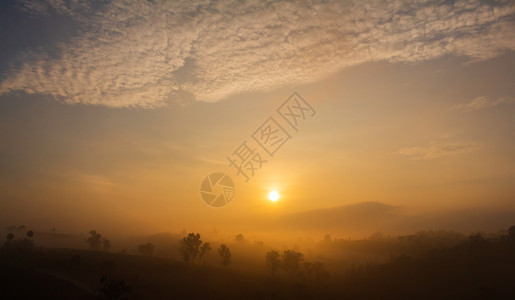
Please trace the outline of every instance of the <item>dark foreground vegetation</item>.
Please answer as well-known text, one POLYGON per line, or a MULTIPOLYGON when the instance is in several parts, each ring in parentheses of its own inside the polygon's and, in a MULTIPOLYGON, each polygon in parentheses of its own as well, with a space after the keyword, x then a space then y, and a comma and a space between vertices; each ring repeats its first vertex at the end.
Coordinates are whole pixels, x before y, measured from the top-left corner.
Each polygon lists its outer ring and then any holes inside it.
MULTIPOLYGON (((339 240, 328 237, 314 245, 322 253, 335 253, 350 260, 348 265, 340 264, 329 255, 319 255, 317 260, 299 251, 288 249, 279 250, 265 249, 260 262, 254 262, 247 268, 234 268, 231 262, 241 253, 236 246, 221 244, 217 247, 202 241, 199 234, 188 234, 178 241, 177 251, 181 259, 153 256, 154 244, 146 243, 136 246, 138 254, 128 254, 124 252, 110 253, 111 243, 93 230, 86 241, 90 250, 42 248, 34 244, 32 230, 18 238, 8 235, 0 252, 0 294, 2 299, 515 299, 515 225, 506 234, 486 237, 480 234, 464 237, 446 232, 440 233, 429 232, 397 237, 385 237, 376 235, 364 240, 339 240), (363 252, 374 253, 380 257, 389 257, 384 260, 374 259, 353 265, 351 257, 345 254, 351 252, 356 253, 363 252), (204 258, 209 252, 218 263, 207 262, 204 258)), ((243 243, 243 236, 239 236, 234 243, 243 243)))

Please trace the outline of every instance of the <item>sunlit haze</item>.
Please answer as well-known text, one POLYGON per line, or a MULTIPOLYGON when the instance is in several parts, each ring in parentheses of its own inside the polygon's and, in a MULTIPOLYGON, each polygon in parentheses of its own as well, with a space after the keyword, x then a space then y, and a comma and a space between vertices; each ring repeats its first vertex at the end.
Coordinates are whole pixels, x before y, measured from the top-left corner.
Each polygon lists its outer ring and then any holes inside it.
POLYGON ((397 233, 444 228, 463 232, 500 230, 513 223, 515 187, 515 117, 515 39, 513 2, 456 1, 451 4, 430 1, 412 2, 322 1, 231 2, 223 1, 163 1, 107 2, 93 5, 85 2, 41 0, 2 4, 0 67, 0 225, 23 224, 42 231, 88 232, 91 228, 124 235, 217 230, 260 234, 296 231, 299 235, 331 232, 350 237, 367 236, 377 231, 397 233), (277 110, 294 95, 306 103, 304 114, 293 127, 277 110), (245 141, 263 159, 244 166, 248 178, 231 163, 245 141), (256 142, 263 128, 279 125, 287 133, 268 141, 275 152, 270 154, 256 142), (221 185, 201 194, 200 185, 212 173, 226 174, 234 186, 221 185), (328 218, 340 211, 346 218, 328 218))
POLYGON ((0 293, 7 298, 129 299, 499 299, 514 293, 509 274, 515 273, 515 40, 515 0, 398 1, 362 0, 193 1, 139 0, 129 1, 19 0, 0 2, 0 270, 0 293))

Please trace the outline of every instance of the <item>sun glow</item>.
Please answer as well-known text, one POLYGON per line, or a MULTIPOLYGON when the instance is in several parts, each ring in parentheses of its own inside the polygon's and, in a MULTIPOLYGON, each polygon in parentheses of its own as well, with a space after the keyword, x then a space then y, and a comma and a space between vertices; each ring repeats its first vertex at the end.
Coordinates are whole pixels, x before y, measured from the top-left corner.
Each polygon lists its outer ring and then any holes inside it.
POLYGON ((276 191, 271 191, 268 196, 269 200, 273 202, 276 202, 280 197, 279 193, 276 191))

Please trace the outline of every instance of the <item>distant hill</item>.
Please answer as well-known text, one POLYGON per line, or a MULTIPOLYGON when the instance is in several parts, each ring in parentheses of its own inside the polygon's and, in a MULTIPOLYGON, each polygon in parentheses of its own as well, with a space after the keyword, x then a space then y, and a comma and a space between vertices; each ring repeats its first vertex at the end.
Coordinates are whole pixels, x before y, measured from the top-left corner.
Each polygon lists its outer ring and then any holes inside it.
POLYGON ((342 206, 333 208, 312 210, 293 214, 285 215, 278 221, 281 228, 289 229, 308 230, 337 230, 349 232, 363 233, 372 230, 376 231, 385 226, 399 219, 402 215, 400 208, 382 203, 376 202, 364 202, 355 204, 342 206))
POLYGON ((368 235, 378 231, 393 233, 406 233, 420 230, 443 229, 459 231, 467 234, 477 230, 492 231, 515 224, 515 212, 510 210, 496 209, 467 209, 420 213, 410 213, 406 207, 394 206, 377 202, 364 202, 355 204, 336 207, 332 208, 311 210, 282 216, 273 226, 284 230, 313 231, 324 231, 354 236, 368 235))

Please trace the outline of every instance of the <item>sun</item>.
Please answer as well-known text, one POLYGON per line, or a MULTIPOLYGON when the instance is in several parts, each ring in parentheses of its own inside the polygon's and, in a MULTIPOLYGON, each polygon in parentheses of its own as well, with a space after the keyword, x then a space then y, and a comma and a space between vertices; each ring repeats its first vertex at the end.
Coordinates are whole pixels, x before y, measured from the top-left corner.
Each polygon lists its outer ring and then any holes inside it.
POLYGON ((269 200, 273 202, 276 202, 280 197, 279 193, 276 191, 271 191, 268 196, 269 200))

